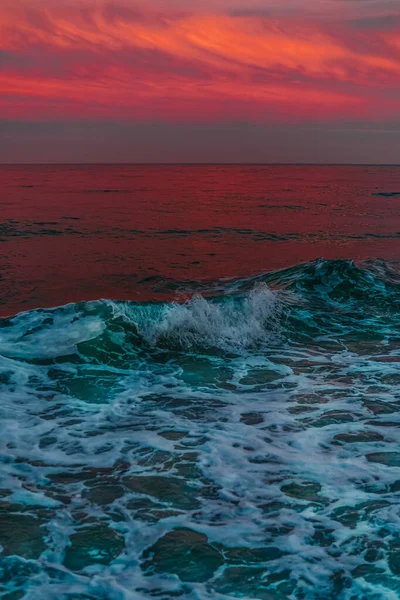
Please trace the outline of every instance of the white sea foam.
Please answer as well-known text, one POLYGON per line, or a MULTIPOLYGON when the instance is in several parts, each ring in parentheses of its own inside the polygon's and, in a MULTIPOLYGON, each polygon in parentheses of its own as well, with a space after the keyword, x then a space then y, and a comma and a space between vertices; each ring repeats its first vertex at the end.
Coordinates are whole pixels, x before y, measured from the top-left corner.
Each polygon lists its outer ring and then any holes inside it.
POLYGON ((8 522, 0 519, 0 540, 6 552, 30 554, 22 533, 28 527, 30 537, 40 534, 26 516, 32 515, 43 527, 43 549, 38 557, 22 558, 24 569, 15 566, 16 556, 0 556, 14 589, 22 589, 29 600, 81 597, 122 600, 177 597, 187 600, 221 600, 235 597, 321 600, 396 599, 400 590, 394 569, 400 528, 398 486, 399 364, 399 350, 387 317, 369 318, 368 344, 362 328, 357 339, 357 322, 342 321, 331 329, 331 315, 297 309, 295 319, 304 318, 306 334, 322 318, 324 335, 291 340, 279 295, 262 285, 243 297, 209 301, 198 296, 183 304, 137 304, 102 302, 18 316, 0 331, 0 347, 5 357, 0 359, 0 424, 1 504, 18 535, 6 537, 8 522), (180 554, 161 541, 178 529, 189 539, 180 554), (84 548, 82 571, 65 561, 72 545, 84 548), (106 565, 97 561, 117 537, 120 545, 106 565), (194 548, 193 563, 200 569, 210 569, 209 576, 197 580, 188 557, 194 548), (78 543, 74 537, 93 528, 94 534, 78 543))
MULTIPOLYGON (((225 297, 222 301, 208 300, 198 294, 182 304, 174 303, 165 305, 159 310, 152 313, 138 311, 134 305, 125 305, 124 314, 137 328, 138 332, 149 344, 187 349, 211 347, 231 351, 240 351, 277 339, 279 317, 282 312, 282 302, 278 293, 270 290, 266 284, 259 283, 241 299, 225 297)), ((116 310, 121 311, 121 306, 116 310)))
POLYGON ((13 318, 12 327, 7 328, 1 332, 0 341, 0 355, 6 356, 43 358, 53 358, 75 353, 77 344, 99 337, 107 326, 100 317, 89 314, 85 315, 76 310, 75 305, 71 305, 52 311, 33 311, 22 313, 13 318))

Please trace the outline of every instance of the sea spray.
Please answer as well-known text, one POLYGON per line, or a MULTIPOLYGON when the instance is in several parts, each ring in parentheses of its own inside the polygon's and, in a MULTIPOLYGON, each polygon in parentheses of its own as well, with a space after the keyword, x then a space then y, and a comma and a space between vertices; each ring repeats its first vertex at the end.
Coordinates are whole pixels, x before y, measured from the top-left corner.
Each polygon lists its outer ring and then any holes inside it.
POLYGON ((283 304, 277 292, 271 291, 265 283, 259 283, 247 294, 239 296, 228 296, 211 301, 197 294, 185 302, 168 304, 154 309, 151 315, 148 310, 140 311, 133 305, 118 306, 116 313, 123 314, 128 323, 132 325, 140 336, 152 346, 157 346, 185 350, 212 347, 228 351, 238 351, 256 346, 276 338, 279 328, 279 321, 283 308, 283 304))
POLYGON ((165 598, 206 599, 237 597, 282 600, 385 600, 399 597, 400 552, 399 515, 400 448, 398 438, 400 396, 399 343, 399 282, 394 265, 320 260, 283 271, 226 284, 225 292, 213 298, 196 296, 184 303, 127 303, 104 300, 24 313, 0 322, 0 398, 1 431, 0 542, 0 593, 32 600, 165 598))

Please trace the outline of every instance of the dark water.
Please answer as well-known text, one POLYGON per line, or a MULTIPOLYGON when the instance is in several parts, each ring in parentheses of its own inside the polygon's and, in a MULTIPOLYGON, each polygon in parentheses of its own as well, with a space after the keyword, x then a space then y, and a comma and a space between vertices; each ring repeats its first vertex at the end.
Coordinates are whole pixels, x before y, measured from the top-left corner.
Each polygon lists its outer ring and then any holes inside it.
POLYGON ((264 600, 397 600, 400 596, 400 199, 400 168, 388 167, 109 167, 0 167, 2 221, 0 359, 0 598, 11 600, 97 600, 253 598, 264 600))
POLYGON ((242 166, 132 166, 0 167, 1 210, 0 311, 6 316, 30 308, 59 306, 68 302, 106 298, 132 300, 171 299, 171 294, 179 287, 197 290, 200 283, 210 283, 222 278, 248 277, 323 257, 327 259, 400 259, 400 196, 375 195, 400 193, 400 167, 242 166))

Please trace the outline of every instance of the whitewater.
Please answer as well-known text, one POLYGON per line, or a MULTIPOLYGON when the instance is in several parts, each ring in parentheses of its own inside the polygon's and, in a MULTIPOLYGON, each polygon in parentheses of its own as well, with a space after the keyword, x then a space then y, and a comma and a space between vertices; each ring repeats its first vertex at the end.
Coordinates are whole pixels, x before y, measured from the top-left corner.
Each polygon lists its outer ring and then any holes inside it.
POLYGON ((98 300, 20 313, 0 320, 0 543, 1 547, 0 592, 4 599, 51 600, 99 600, 252 598, 264 600, 397 600, 400 594, 400 446, 399 442, 400 362, 400 276, 397 262, 373 261, 317 260, 287 269, 239 280, 226 281, 174 302, 125 302, 98 300))

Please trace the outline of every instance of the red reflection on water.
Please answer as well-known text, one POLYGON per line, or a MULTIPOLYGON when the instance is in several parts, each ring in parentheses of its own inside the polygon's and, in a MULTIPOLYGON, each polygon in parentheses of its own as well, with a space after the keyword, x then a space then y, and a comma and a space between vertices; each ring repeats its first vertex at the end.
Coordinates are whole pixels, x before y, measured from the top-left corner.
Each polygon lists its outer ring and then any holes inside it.
POLYGON ((361 260, 371 258, 400 259, 400 197, 374 196, 379 191, 400 191, 400 167, 264 166, 111 166, 36 166, 0 167, 0 183, 2 191, 0 237, 2 251, 0 259, 2 314, 6 315, 30 308, 59 305, 74 301, 101 298, 141 300, 170 298, 167 282, 158 282, 159 277, 182 281, 199 281, 243 277, 289 266, 319 257, 361 260))

